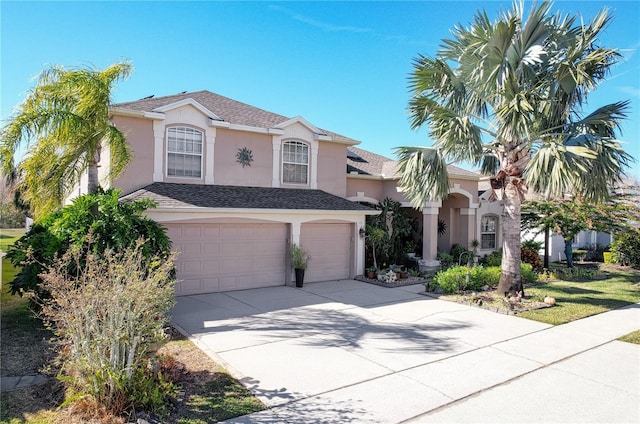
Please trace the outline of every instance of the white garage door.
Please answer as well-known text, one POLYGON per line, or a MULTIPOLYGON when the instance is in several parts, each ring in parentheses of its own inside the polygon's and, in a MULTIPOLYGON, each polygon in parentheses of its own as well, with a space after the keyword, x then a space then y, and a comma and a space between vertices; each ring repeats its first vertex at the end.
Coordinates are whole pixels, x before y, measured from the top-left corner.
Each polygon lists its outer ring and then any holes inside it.
POLYGON ((177 277, 180 280, 176 286, 176 295, 184 295, 283 285, 285 281, 286 247, 287 229, 285 224, 164 224, 173 243, 172 249, 180 253, 176 261, 177 277))
POLYGON ((351 278, 351 260, 352 256, 351 241, 351 224, 303 224, 301 228, 301 240, 300 244, 308 251, 311 256, 311 260, 305 274, 304 282, 312 282, 333 280, 351 278))

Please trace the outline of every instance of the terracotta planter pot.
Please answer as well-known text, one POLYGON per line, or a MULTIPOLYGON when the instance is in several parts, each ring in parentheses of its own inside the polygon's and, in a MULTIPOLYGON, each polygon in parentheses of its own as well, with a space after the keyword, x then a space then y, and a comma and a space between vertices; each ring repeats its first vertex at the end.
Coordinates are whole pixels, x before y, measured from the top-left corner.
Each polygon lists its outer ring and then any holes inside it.
POLYGON ((376 279, 377 275, 376 276, 376 272, 372 271, 367 271, 367 278, 370 279, 376 279))

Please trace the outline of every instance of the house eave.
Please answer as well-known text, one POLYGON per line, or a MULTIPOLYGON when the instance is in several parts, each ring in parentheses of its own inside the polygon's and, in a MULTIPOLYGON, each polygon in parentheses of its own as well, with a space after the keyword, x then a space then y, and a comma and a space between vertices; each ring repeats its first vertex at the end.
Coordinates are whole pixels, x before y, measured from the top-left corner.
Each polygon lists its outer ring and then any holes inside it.
POLYGON ((286 213, 292 215, 310 215, 308 214, 337 216, 352 215, 376 215, 380 212, 372 209, 371 211, 363 210, 333 210, 311 209, 277 209, 255 208, 217 208, 199 207, 195 206, 191 207, 181 206, 183 207, 158 207, 148 210, 152 215, 154 212, 165 213, 198 213, 221 214, 236 216, 249 214, 254 215, 270 215, 286 213))

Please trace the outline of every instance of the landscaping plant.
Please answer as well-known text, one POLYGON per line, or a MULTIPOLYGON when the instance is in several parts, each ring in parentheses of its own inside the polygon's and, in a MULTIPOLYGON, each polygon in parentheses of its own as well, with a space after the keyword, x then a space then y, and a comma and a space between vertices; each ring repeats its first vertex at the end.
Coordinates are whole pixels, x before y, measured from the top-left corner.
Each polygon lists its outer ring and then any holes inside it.
POLYGON ((41 276, 43 289, 50 297, 35 299, 41 306, 41 317, 57 337, 58 353, 63 379, 74 399, 90 399, 115 414, 121 414, 131 407, 160 411, 173 387, 149 367, 149 354, 159 347, 156 343, 165 339, 165 327, 168 323, 168 314, 174 303, 173 270, 173 256, 145 258, 143 240, 118 252, 109 249, 100 254, 92 252, 91 236, 87 246, 74 247, 52 263, 41 276))
POLYGON ((640 230, 631 230, 624 232, 616 233, 613 241, 610 246, 612 261, 618 263, 635 267, 640 266, 640 230))
MULTIPOLYGON (((34 291, 41 297, 47 296, 39 285, 42 279, 38 276, 49 266, 53 264, 54 258, 63 256, 70 248, 86 245, 88 234, 92 235, 91 252, 98 254, 109 249, 119 251, 136 246, 137 239, 146 239, 145 245, 140 246, 143 263, 150 264, 155 256, 165 259, 170 255, 170 241, 163 226, 143 215, 144 211, 154 206, 150 200, 139 200, 131 202, 119 202, 119 190, 98 191, 94 194, 85 195, 74 199, 73 203, 39 221, 9 249, 7 256, 14 266, 21 266, 19 272, 10 283, 11 294, 22 294, 34 291)), ((82 268, 85 259, 81 258, 76 265, 82 268)), ((70 263, 70 267, 76 267, 75 263, 70 263)), ((79 252, 88 252, 85 248, 79 252)))

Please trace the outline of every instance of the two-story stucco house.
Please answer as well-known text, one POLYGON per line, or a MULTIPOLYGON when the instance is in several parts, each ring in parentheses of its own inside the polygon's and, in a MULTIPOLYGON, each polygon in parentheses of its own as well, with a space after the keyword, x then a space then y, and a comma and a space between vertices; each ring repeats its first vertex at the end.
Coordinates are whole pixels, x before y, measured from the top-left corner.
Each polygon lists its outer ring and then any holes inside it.
MULTIPOLYGON (((351 278, 363 272, 365 254, 364 231, 366 215, 378 213, 360 202, 377 203, 387 197, 400 201, 406 208, 411 207, 397 187, 396 162, 356 147, 358 141, 320 128, 301 117, 285 117, 206 91, 199 91, 117 104, 112 107, 112 120, 126 135, 133 152, 133 159, 123 174, 103 185, 122 189, 125 199, 152 198, 159 206, 147 213, 165 226, 179 256, 176 265, 180 282, 175 289, 181 295, 289 284, 293 278, 288 253, 291 243, 301 244, 312 256, 304 281, 311 282, 351 278)), ((427 204, 422 211, 410 210, 422 224, 424 259, 435 260, 437 250, 448 250, 454 242, 469 247, 472 239, 480 239, 478 208, 478 174, 450 167, 452 192, 448 199, 427 204), (450 228, 444 236, 438 237, 437 228, 439 218, 450 228)), ((108 164, 108 152, 103 157, 103 166, 108 164)), ((493 227, 494 244, 497 230, 493 227)))

